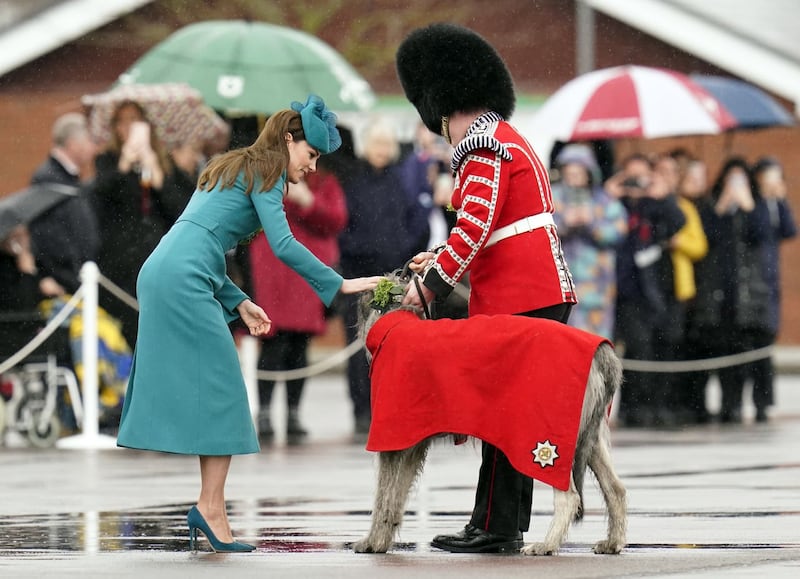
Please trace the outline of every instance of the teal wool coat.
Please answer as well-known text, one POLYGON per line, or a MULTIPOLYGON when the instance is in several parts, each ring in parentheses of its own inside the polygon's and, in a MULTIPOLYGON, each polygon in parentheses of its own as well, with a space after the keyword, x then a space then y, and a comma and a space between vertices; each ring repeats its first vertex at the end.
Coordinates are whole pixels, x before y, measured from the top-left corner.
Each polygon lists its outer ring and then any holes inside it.
POLYGON ((259 452, 259 445, 252 420, 236 347, 228 324, 239 316, 235 308, 248 297, 226 275, 225 253, 262 227, 273 252, 306 280, 325 304, 329 305, 342 284, 342 277, 320 261, 292 236, 283 209, 284 174, 270 191, 246 194, 243 179, 239 178, 233 187, 195 191, 185 211, 142 266, 137 283, 139 306, 139 332, 117 442, 121 447, 195 455, 230 455, 259 452))

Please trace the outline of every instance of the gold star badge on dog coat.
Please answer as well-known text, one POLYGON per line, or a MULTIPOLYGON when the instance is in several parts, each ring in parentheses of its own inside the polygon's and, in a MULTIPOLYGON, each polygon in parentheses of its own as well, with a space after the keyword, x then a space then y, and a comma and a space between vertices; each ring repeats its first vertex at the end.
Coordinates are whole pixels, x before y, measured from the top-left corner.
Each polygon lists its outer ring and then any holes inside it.
POLYGON ((533 462, 540 464, 542 468, 549 466, 553 466, 555 461, 559 456, 556 450, 556 446, 551 444, 549 439, 543 442, 537 442, 537 447, 530 452, 534 455, 533 462))

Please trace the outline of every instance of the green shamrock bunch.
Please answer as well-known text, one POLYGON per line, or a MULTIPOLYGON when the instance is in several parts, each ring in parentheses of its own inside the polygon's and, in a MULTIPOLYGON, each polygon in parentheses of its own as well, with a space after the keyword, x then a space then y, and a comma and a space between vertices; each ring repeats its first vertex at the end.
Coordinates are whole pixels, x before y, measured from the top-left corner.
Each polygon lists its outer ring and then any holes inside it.
POLYGON ((373 298, 370 303, 370 307, 384 313, 386 312, 391 302, 400 302, 404 293, 404 289, 402 285, 398 284, 383 277, 378 283, 374 291, 373 298))

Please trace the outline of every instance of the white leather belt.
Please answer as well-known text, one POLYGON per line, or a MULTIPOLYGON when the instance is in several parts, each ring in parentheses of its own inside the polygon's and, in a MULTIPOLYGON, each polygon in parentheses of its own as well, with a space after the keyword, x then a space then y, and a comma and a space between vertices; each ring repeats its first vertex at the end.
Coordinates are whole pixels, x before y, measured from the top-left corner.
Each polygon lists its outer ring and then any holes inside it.
POLYGON ((550 225, 555 225, 552 214, 550 213, 541 213, 536 215, 525 217, 513 223, 495 230, 489 238, 484 248, 488 248, 500 241, 513 236, 532 231, 536 229, 550 225))

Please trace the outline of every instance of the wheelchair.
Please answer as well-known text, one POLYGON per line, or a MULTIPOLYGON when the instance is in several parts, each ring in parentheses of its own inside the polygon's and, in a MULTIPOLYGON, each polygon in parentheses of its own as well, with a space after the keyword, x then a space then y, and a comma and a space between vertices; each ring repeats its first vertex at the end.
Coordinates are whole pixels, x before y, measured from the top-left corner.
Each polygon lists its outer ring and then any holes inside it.
MULTIPOLYGON (((68 393, 75 419, 79 425, 83 416, 79 384, 74 372, 64 361, 69 359, 68 335, 66 328, 58 328, 39 348, 19 363, 0 375, 0 443, 6 440, 15 434, 36 447, 52 447, 61 435, 62 423, 58 415, 59 396, 68 393)), ((39 312, 2 312, 0 316, 0 362, 14 355, 41 331, 45 324, 39 312)))

